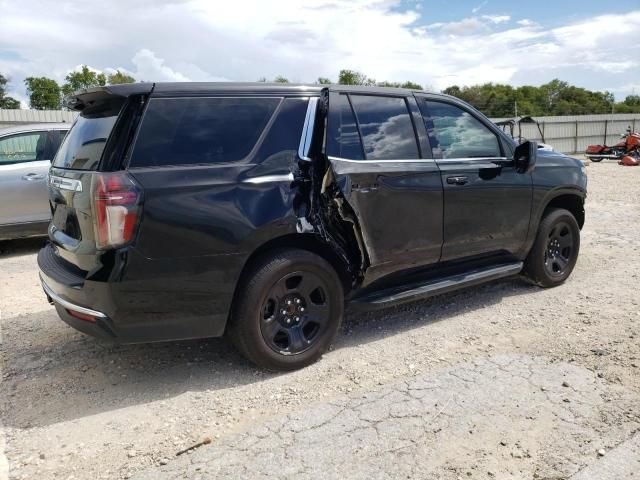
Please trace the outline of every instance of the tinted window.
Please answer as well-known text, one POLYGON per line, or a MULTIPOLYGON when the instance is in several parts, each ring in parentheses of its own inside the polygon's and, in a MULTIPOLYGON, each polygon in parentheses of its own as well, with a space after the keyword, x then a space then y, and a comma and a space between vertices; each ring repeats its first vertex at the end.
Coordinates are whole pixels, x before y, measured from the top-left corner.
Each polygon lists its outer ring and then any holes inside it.
POLYGON ((65 138, 54 159, 53 165, 60 168, 87 170, 93 170, 97 169, 108 139, 124 103, 124 99, 116 97, 85 107, 65 138))
POLYGON ((357 95, 351 95, 350 97, 357 119, 362 137, 366 158, 375 160, 392 159, 414 159, 419 158, 419 152, 411 118, 404 98, 392 97, 357 95))
POLYGON ((328 127, 327 146, 327 151, 328 155, 347 159, 360 160, 364 159, 364 155, 360 138, 358 131, 356 121, 348 97, 344 93, 331 98, 330 108, 332 113, 330 119, 328 127))
POLYGON ((244 158, 253 148, 281 99, 277 98, 182 98, 178 99, 152 99, 145 113, 131 161, 131 166, 151 166, 214 163, 235 161, 244 158))
POLYGON ((433 125, 430 137, 434 158, 461 158, 484 157, 501 157, 501 152, 496 135, 477 119, 469 113, 454 105, 435 101, 425 101, 429 118, 433 125))
POLYGON ((6 164, 40 160, 45 160, 45 152, 47 136, 45 132, 30 132, 28 133, 18 134, 0 138, 0 164, 6 164))
POLYGON ((49 148, 48 157, 49 159, 53 159, 55 156, 67 132, 68 131, 62 130, 53 130, 48 132, 49 141, 48 150, 49 148))

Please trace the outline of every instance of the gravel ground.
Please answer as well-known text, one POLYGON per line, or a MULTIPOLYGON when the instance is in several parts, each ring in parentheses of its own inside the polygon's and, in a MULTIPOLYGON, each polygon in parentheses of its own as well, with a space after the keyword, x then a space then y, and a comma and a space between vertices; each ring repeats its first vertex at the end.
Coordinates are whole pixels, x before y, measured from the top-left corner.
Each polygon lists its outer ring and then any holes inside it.
POLYGON ((589 165, 589 196, 580 259, 570 280, 558 288, 544 291, 514 278, 378 313, 349 314, 334 347, 318 364, 290 374, 271 374, 254 369, 220 339, 148 345, 115 346, 87 337, 64 325, 46 302, 38 284, 35 252, 42 241, 0 242, 1 412, 3 435, 0 440, 9 464, 9 478, 183 478, 207 478, 274 477, 375 478, 419 475, 425 478, 601 478, 609 457, 625 472, 638 472, 640 419, 640 300, 636 292, 640 262, 640 170, 605 162, 589 165), (176 453, 208 438, 212 443, 177 458, 176 453))

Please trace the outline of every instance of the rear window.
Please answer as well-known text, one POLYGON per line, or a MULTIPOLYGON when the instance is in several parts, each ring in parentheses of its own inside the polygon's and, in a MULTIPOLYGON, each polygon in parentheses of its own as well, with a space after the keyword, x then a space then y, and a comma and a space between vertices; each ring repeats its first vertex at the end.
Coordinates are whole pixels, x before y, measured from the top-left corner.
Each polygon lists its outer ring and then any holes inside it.
POLYGON ((341 94, 335 96, 330 107, 333 113, 328 124, 327 145, 327 151, 328 155, 346 159, 357 160, 364 160, 364 155, 360 138, 355 118, 348 98, 346 94, 341 94))
POLYGON ((392 97, 361 95, 350 95, 351 100, 361 132, 366 158, 370 160, 405 159, 419 159, 419 151, 411 117, 404 98, 400 97, 392 97))
POLYGON ((130 163, 131 167, 143 167, 169 165, 204 164, 237 161, 247 156, 253 148, 282 98, 215 98, 204 98, 152 99, 145 113, 130 163))
POLYGON ((96 170, 100 161, 108 139, 124 102, 122 99, 105 102, 99 105, 90 107, 82 111, 80 115, 65 138, 54 159, 53 167, 82 170, 96 170))

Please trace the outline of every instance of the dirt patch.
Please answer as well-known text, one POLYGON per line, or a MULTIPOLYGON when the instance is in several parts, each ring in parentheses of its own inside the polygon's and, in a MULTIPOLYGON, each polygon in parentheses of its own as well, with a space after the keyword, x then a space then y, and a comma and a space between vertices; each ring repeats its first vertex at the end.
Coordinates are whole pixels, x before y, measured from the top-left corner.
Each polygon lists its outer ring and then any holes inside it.
MULTIPOLYGON (((589 195, 580 258, 571 279, 560 287, 545 291, 513 278, 395 309, 363 314, 350 313, 332 351, 317 364, 298 372, 282 375, 263 373, 249 365, 221 339, 136 346, 113 346, 80 334, 63 324, 45 300, 38 282, 35 255, 39 243, 11 242, 0 256, 1 372, 0 405, 11 478, 129 478, 134 472, 169 462, 168 469, 177 452, 209 436, 213 444, 200 448, 201 454, 230 445, 231 439, 267 421, 306 415, 328 403, 373 394, 394 386, 459 371, 499 358, 521 356, 528 362, 543 362, 544 369, 573 366, 596 387, 597 404, 566 428, 555 428, 552 422, 530 437, 519 427, 527 422, 521 413, 536 406, 540 393, 528 395, 528 383, 522 383, 517 402, 507 402, 500 415, 512 409, 518 438, 505 438, 510 447, 519 441, 532 457, 504 465, 526 465, 525 472, 554 472, 565 476, 591 459, 597 461, 594 448, 609 450, 632 435, 638 419, 632 413, 606 405, 619 399, 640 398, 640 301, 635 293, 640 267, 640 170, 605 162, 589 165, 589 195), (543 458, 544 444, 559 445, 566 441, 569 446, 556 460, 552 448, 543 458), (591 442, 580 444, 580 435, 591 442)), ((485 463, 483 453, 488 441, 483 435, 465 437, 465 451, 441 464, 433 473, 443 477, 478 465, 472 472, 502 474, 499 463, 485 463)), ((450 418, 440 414, 454 432, 464 433, 470 419, 480 425, 492 425, 496 412, 491 406, 472 414, 450 418)), ((553 402, 543 407, 545 415, 564 415, 573 406, 553 402)), ((430 455, 445 457, 445 442, 430 443, 430 455)), ((501 373, 501 382, 514 386, 519 377, 501 373)), ((495 441, 509 430, 495 427, 495 441)), ((425 416, 434 413, 433 408, 424 409, 425 416)))

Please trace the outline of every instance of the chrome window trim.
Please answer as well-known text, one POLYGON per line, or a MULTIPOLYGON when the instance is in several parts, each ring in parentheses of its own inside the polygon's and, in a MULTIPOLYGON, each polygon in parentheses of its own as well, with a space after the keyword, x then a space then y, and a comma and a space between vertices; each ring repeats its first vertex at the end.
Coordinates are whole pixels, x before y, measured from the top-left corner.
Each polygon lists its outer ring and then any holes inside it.
POLYGON ((50 175, 49 178, 49 184, 62 190, 65 190, 77 192, 82 192, 83 190, 81 181, 76 179, 67 179, 67 178, 50 175))
POLYGON ((464 161, 487 160, 508 160, 508 157, 453 157, 451 158, 444 158, 434 159, 438 162, 443 162, 464 161))
POLYGON ((106 319, 107 317, 104 313, 88 308, 79 306, 68 301, 63 299, 52 290, 45 282, 40 275, 40 280, 43 288, 45 292, 52 300, 52 301, 69 310, 88 315, 98 318, 102 319, 106 319))
POLYGON ((315 119, 319 97, 309 97, 309 99, 303 127, 298 152, 298 157, 304 161, 311 161, 309 154, 315 123, 315 119))
POLYGON ((282 182, 286 181, 291 183, 294 179, 293 172, 288 174, 259 176, 245 179, 244 178, 243 183, 258 184, 270 183, 277 182, 282 182))
POLYGON ((329 156, 329 161, 337 161, 355 163, 366 163, 370 164, 385 163, 435 163, 435 160, 431 159, 408 159, 388 160, 390 159, 378 160, 369 159, 365 160, 358 160, 346 159, 341 157, 329 156))

